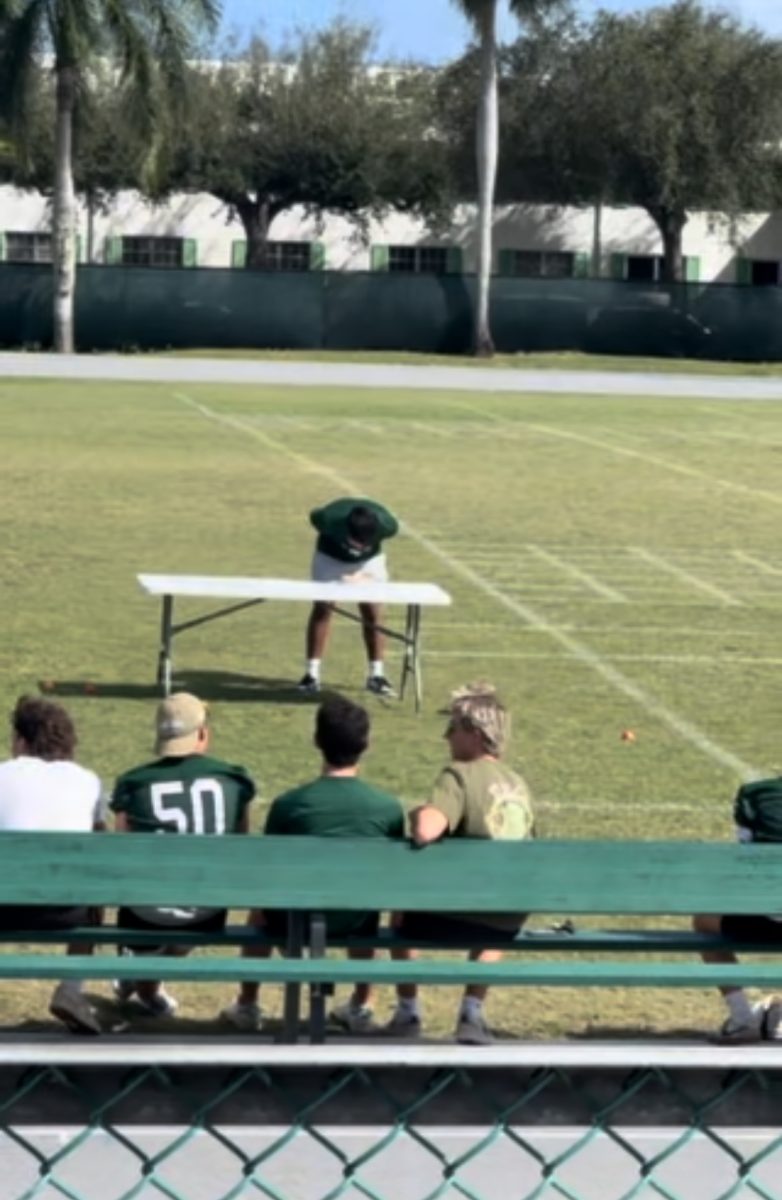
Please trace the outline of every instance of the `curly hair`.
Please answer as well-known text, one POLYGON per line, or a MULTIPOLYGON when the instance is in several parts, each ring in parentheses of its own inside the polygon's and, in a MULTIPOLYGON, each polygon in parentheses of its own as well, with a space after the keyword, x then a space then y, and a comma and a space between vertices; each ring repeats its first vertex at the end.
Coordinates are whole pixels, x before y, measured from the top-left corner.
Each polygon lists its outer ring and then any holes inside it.
POLYGON ((47 761, 68 760, 73 759, 77 742, 76 732, 72 719, 65 709, 59 705, 36 697, 21 696, 11 715, 11 727, 14 734, 24 741, 30 755, 47 761))

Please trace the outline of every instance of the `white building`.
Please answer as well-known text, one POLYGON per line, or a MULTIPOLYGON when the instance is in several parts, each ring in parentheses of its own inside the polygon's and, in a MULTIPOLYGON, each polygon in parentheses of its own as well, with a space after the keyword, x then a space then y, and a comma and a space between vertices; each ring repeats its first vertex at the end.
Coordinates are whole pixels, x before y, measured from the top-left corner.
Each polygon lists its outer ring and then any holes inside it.
MULTIPOLYGON (((519 205, 497 208, 494 232, 495 272, 504 275, 546 275, 651 280, 659 277, 662 248, 659 234, 650 217, 641 209, 626 207, 586 208, 519 205)), ((463 205, 454 215, 450 228, 433 235, 422 222, 397 213, 371 223, 368 241, 363 243, 352 224, 340 216, 326 216, 321 224, 296 209, 278 216, 272 224, 268 269, 386 271, 454 273, 475 271, 477 255, 474 209, 463 205)), ((79 210, 79 260, 98 264, 242 268, 246 250, 242 225, 212 195, 180 193, 161 205, 151 205, 133 192, 120 192, 107 213, 79 210)), ((688 281, 774 285, 782 283, 782 214, 748 214, 733 225, 716 215, 693 213, 684 231, 685 270, 688 281)), ((41 195, 0 186, 0 259, 7 261, 45 261, 51 257, 50 203, 41 195)))

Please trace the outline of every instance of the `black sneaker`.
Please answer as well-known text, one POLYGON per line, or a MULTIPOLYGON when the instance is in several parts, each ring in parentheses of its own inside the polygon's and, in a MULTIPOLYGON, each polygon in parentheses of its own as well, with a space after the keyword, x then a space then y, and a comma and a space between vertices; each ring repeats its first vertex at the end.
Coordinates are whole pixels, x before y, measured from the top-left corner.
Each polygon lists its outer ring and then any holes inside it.
POLYGON ((371 676, 367 679, 366 686, 366 690, 378 696, 385 698, 392 698, 396 696, 396 693, 390 682, 383 676, 371 676))
POLYGON ((320 681, 309 673, 305 673, 296 686, 298 691, 308 694, 314 695, 320 693, 320 681))

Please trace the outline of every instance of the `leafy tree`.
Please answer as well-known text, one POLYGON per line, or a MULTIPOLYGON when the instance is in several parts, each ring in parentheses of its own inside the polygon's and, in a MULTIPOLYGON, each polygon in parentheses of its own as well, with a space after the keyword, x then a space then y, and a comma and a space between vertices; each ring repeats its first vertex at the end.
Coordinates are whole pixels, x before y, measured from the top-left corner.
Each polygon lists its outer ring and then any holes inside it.
POLYGON ((374 68, 369 61, 371 40, 367 30, 338 22, 324 31, 302 36, 287 54, 275 57, 261 40, 254 40, 241 54, 227 53, 215 68, 194 65, 189 82, 194 112, 186 127, 172 127, 163 151, 157 191, 205 191, 215 196, 240 218, 247 236, 246 267, 264 267, 269 229, 275 217, 297 205, 318 216, 328 211, 344 214, 364 234, 369 219, 393 209, 427 216, 441 212, 448 201, 444 149, 432 131, 432 73, 426 70, 398 71, 374 68))
POLYGON ((68 353, 74 349, 73 312, 75 288, 75 193, 73 171, 74 124, 90 67, 101 59, 110 62, 117 70, 117 85, 151 130, 156 109, 163 103, 172 104, 181 90, 186 59, 192 51, 198 28, 214 29, 220 13, 219 0, 0 0, 0 36, 2 96, 13 115, 17 148, 24 146, 24 126, 36 73, 45 68, 46 56, 51 54, 55 101, 53 211, 53 251, 55 286, 54 315, 55 349, 68 353))
POLYGON ((683 278, 682 235, 690 212, 699 209, 732 216, 743 210, 760 210, 777 205, 782 194, 782 43, 742 25, 726 12, 706 10, 693 0, 679 0, 674 4, 626 16, 599 13, 590 26, 571 25, 557 43, 545 46, 545 69, 530 73, 530 57, 536 51, 521 41, 511 64, 505 112, 507 178, 502 189, 520 199, 537 198, 546 187, 552 202, 620 202, 644 207, 657 225, 663 244, 664 278, 670 282, 683 278), (524 179, 533 180, 533 189, 525 190, 524 179))
MULTIPOLYGON (((492 229, 499 147, 499 115, 497 21, 498 0, 454 0, 472 23, 478 36, 479 46, 480 86, 476 126, 476 151, 478 206, 478 301, 475 314, 474 349, 477 355, 490 356, 494 350, 489 321, 490 284, 492 269, 492 229)), ((534 23, 546 13, 560 7, 562 0, 509 0, 511 11, 523 21, 534 23)))

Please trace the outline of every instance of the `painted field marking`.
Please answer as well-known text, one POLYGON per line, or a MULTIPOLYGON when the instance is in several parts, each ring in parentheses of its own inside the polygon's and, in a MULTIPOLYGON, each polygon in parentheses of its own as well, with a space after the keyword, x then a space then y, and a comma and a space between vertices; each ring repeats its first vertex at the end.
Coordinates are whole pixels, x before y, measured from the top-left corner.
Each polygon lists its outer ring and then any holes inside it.
POLYGON ((740 550, 733 550, 733 556, 738 560, 754 567, 764 574, 778 577, 782 575, 782 568, 775 567, 763 560, 759 559, 740 550))
POLYGON ((583 570, 574 564, 550 552, 535 544, 527 543, 525 547, 533 556, 581 582, 588 588, 604 598, 615 603, 627 603, 627 597, 617 590, 603 583, 591 574, 583 570))
MULTIPOLYGON (((604 651, 604 659, 609 662, 688 665, 721 666, 734 664, 782 667, 782 657, 772 657, 725 654, 721 655, 667 654, 645 654, 604 651)), ((427 648, 427 658, 458 658, 559 661, 563 662, 571 660, 573 656, 565 653, 526 651, 441 651, 427 648)), ((401 657, 398 651, 395 656, 401 657)))
MULTIPOLYGON (((545 619, 532 608, 508 596, 486 579, 405 522, 401 526, 413 540, 456 575, 480 590, 502 607, 513 613, 525 624, 542 626, 553 640, 568 650, 575 659, 591 668, 607 682, 700 752, 727 769, 745 779, 762 777, 762 772, 720 745, 687 719, 679 715, 606 661, 597 653, 545 619)), ((250 435, 274 452, 286 456, 306 472, 332 481, 347 494, 360 494, 360 489, 338 472, 290 448, 264 433, 234 417, 221 415, 182 392, 176 392, 174 397, 212 422, 225 425, 245 435, 250 435)))
POLYGON ((622 456, 629 457, 677 473, 701 480, 721 489, 768 501, 777 504, 782 504, 782 494, 754 488, 714 476, 697 468, 595 438, 569 430, 563 430, 537 422, 523 421, 511 421, 489 410, 478 410, 467 402, 450 400, 440 401, 452 407, 457 407, 481 414, 483 418, 511 428, 521 426, 560 440, 569 440, 622 456))
POLYGON ((703 580, 666 559, 642 547, 629 547, 631 552, 659 570, 669 574, 693 588, 720 600, 725 604, 733 607, 743 606, 743 602, 733 595, 722 588, 703 580))
MULTIPOLYGON (((763 638, 757 630, 735 630, 728 628, 678 627, 643 625, 637 626, 623 625, 585 625, 565 622, 558 625, 562 630, 576 634, 592 634, 616 636, 625 635, 636 637, 642 635, 684 636, 689 637, 699 636, 729 638, 763 638)), ((439 631, 448 632, 454 629, 495 631, 516 636, 523 634, 530 635, 548 632, 546 626, 527 625, 520 629, 515 626, 496 623, 462 622, 449 622, 432 620, 427 622, 427 631, 432 632, 439 631)))

